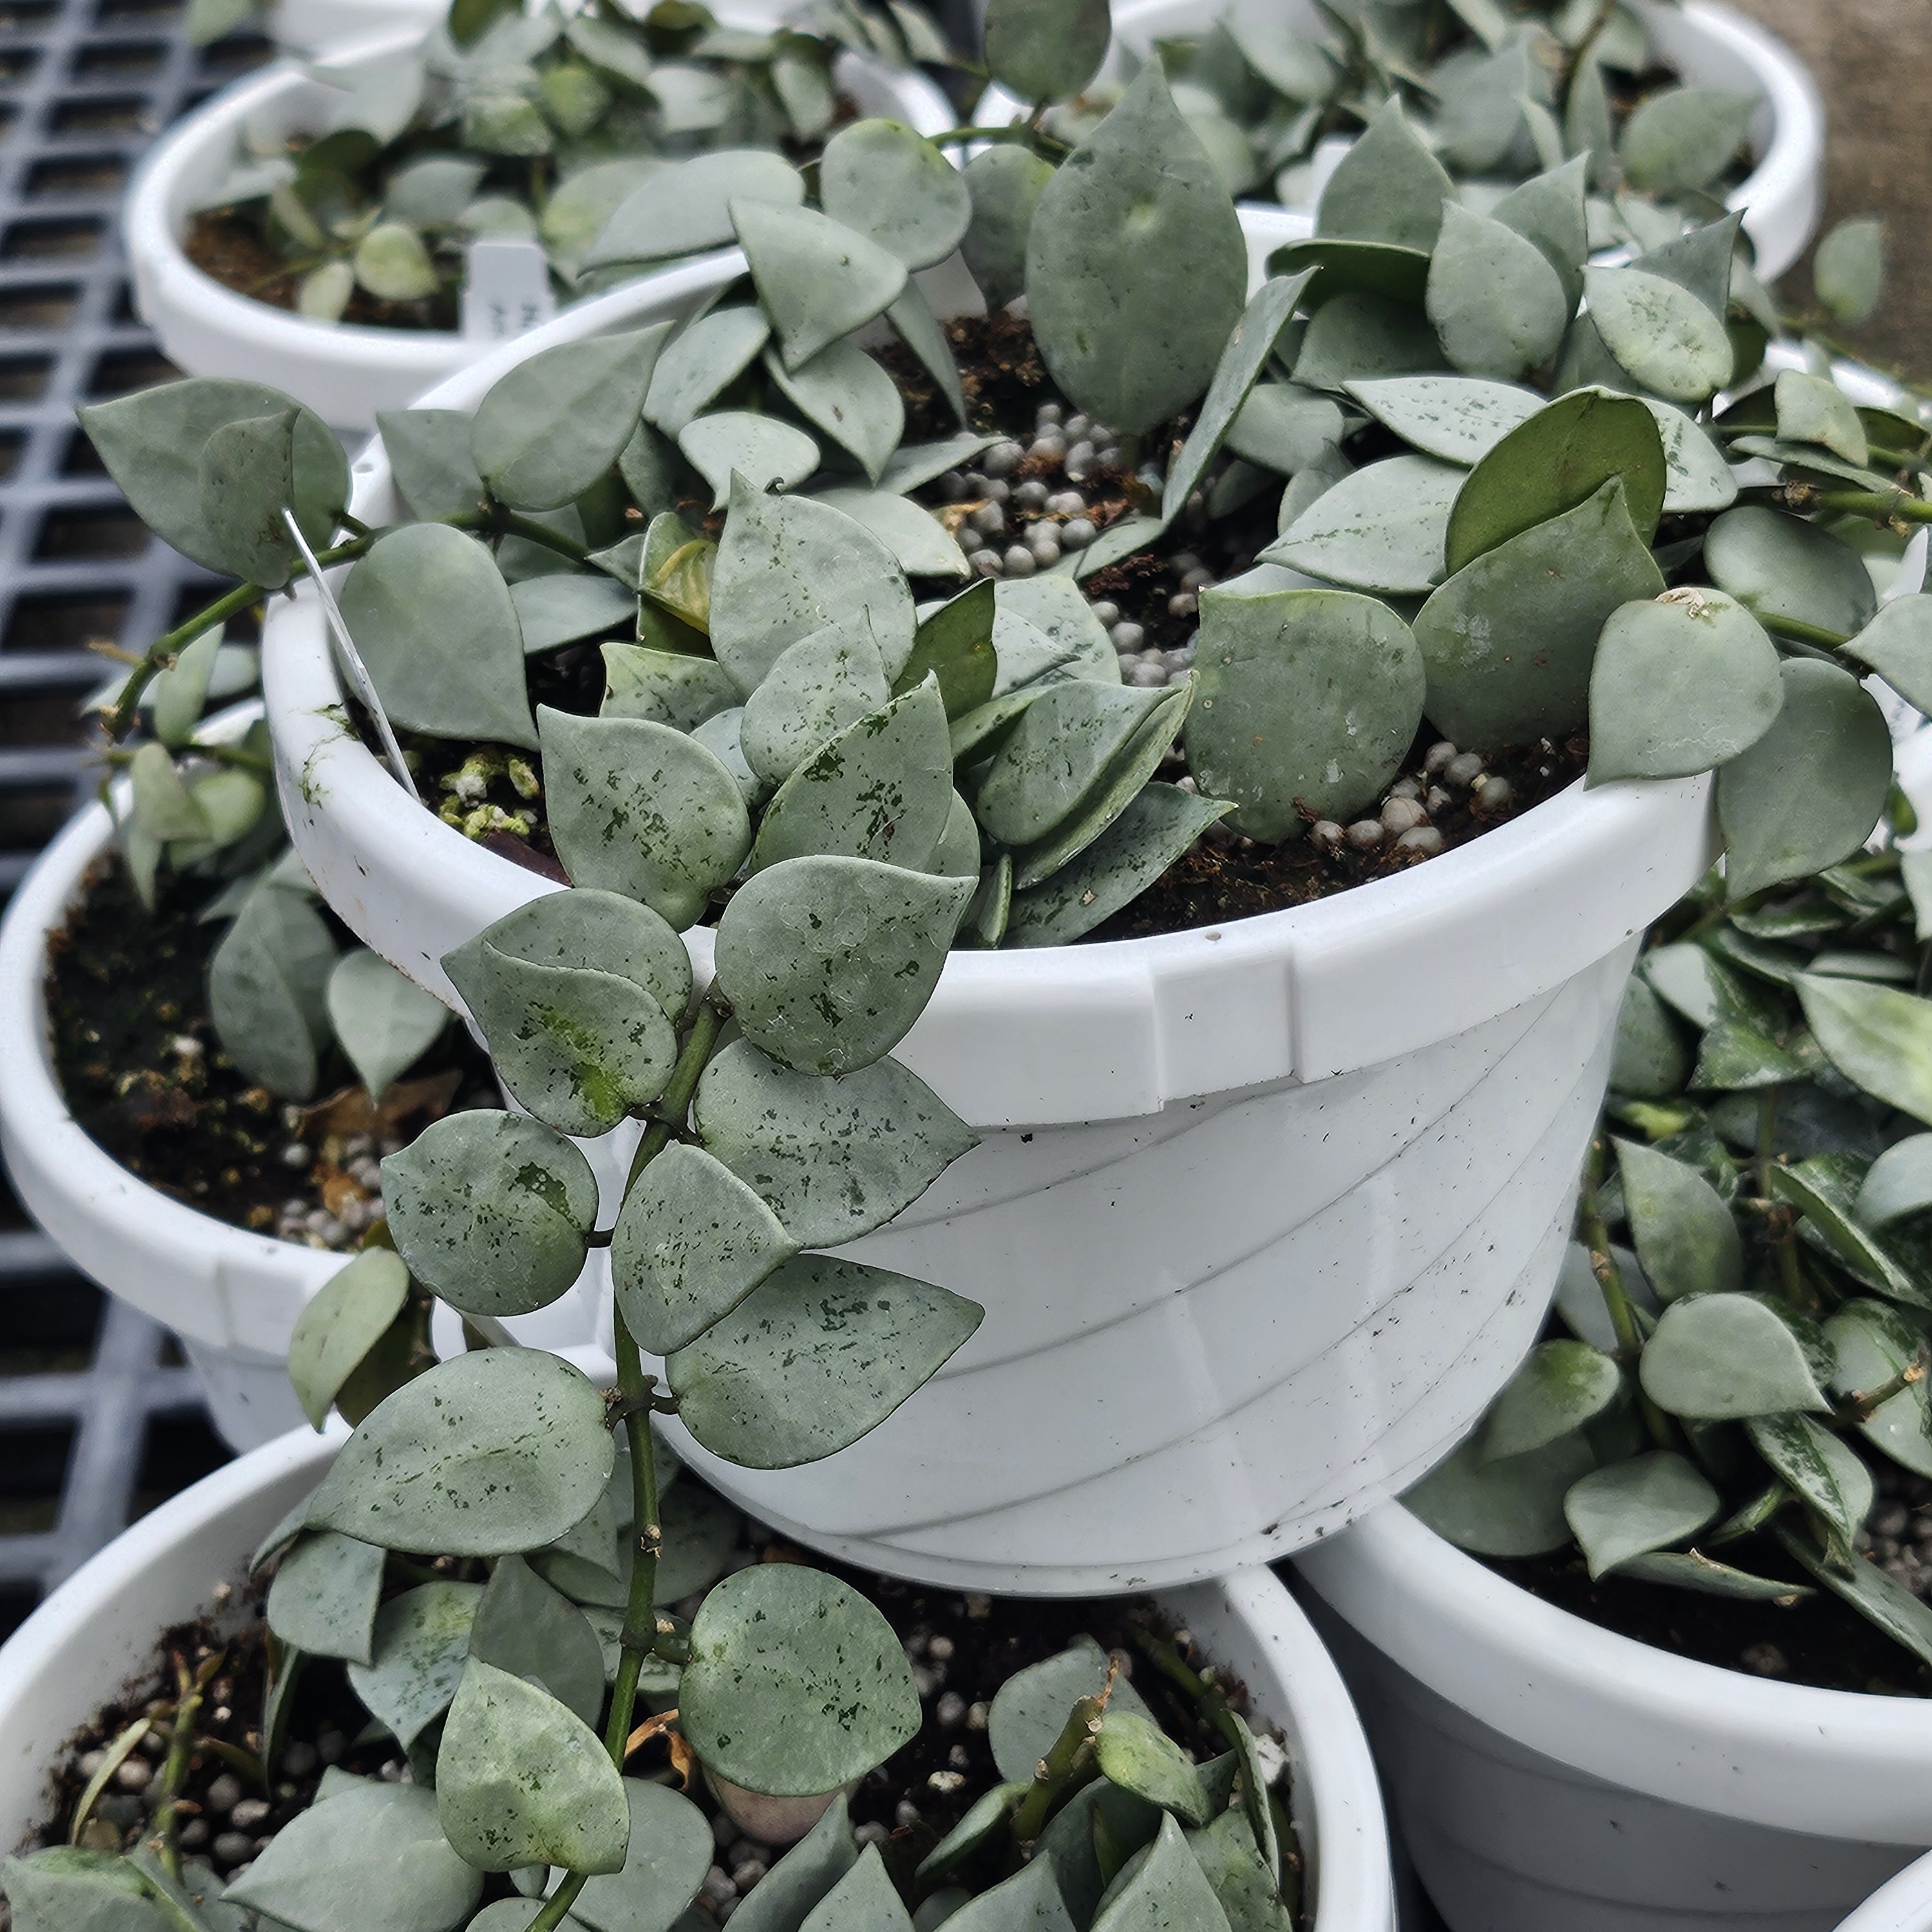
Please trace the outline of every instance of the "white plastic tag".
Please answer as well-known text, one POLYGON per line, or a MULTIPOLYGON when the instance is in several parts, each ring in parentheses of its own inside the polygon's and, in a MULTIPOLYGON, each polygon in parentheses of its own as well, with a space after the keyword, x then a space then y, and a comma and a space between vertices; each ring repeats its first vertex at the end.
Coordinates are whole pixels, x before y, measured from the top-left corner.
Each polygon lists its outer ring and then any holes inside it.
POLYGON ((496 342, 516 337, 552 318, 556 307, 545 252, 534 240, 515 237, 488 237, 471 242, 467 250, 467 276, 462 301, 462 332, 466 340, 496 342))

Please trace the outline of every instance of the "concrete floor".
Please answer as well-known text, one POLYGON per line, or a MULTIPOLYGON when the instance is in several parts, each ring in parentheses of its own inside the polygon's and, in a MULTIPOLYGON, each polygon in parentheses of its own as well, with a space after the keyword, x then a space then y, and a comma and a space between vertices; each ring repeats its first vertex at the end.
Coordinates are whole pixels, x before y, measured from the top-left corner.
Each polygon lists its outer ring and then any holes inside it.
MULTIPOLYGON (((1890 280, 1880 318, 1846 337, 1874 362, 1932 382, 1932 0, 1732 0, 1732 3, 1778 34, 1810 66, 1825 96, 1829 118, 1826 226, 1847 216, 1881 213, 1888 223, 1890 280)), ((1788 305, 1796 308, 1810 300, 1808 265, 1802 264, 1786 278, 1783 292, 1788 305)))

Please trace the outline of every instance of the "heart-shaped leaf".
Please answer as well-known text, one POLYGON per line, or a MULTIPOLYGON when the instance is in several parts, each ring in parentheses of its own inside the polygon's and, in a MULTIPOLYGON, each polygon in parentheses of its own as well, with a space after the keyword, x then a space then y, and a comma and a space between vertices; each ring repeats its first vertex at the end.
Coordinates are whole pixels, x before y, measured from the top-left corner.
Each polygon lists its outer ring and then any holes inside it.
POLYGON ((598 715, 601 718, 642 719, 686 733, 694 733, 702 724, 739 704, 736 681, 714 660, 680 652, 613 643, 602 646, 607 685, 598 715))
POLYGON ((1828 1526, 1840 1559, 1847 1562, 1857 1560, 1852 1540, 1870 1510, 1876 1494, 1873 1477, 1857 1453, 1840 1438, 1804 1414, 1748 1418, 1745 1429, 1758 1452, 1828 1526))
MULTIPOLYGON (((1006 1678, 994 1695, 989 1717, 988 1742, 1002 1778, 1031 1783, 1036 1766, 1059 1738, 1075 1706, 1083 1697, 1098 1697, 1110 1677, 1109 1657, 1090 1635, 1081 1634, 1064 1649, 1006 1678)), ((1152 1713, 1125 1674, 1114 1674, 1109 1707, 1149 1719, 1152 1713)))
POLYGON ((1426 307, 1450 362, 1460 370, 1498 380, 1511 380, 1550 360, 1560 344, 1572 310, 1556 272, 1537 246, 1499 220, 1476 214, 1453 200, 1444 204, 1442 230, 1430 262, 1426 307))
POLYGON ((348 1673, 351 1686, 371 1714, 388 1726, 405 1750, 447 1708, 461 1679, 469 1654, 470 1632, 484 1592, 475 1583, 439 1580, 423 1584, 388 1600, 376 1614, 370 1661, 351 1666, 348 1673))
POLYGON ((797 208, 804 200, 804 183, 798 170, 776 153, 750 149, 722 149, 695 157, 652 175, 620 204, 583 260, 586 268, 662 260, 730 244, 735 233, 730 210, 731 202, 764 201, 776 206, 797 208))
POLYGON ((1670 196, 1708 189, 1736 157, 1745 138, 1758 100, 1754 94, 1715 86, 1690 84, 1664 88, 1643 100, 1625 122, 1618 146, 1618 158, 1631 184, 1643 191, 1670 196))
POLYGON ((443 524, 418 523, 382 535, 351 570, 339 593, 343 616, 393 724, 434 736, 534 747, 538 741, 526 693, 523 642, 514 606, 497 564, 482 544, 443 524))
POLYGON ((1615 1142, 1634 1240, 1646 1275, 1660 1299, 1668 1303, 1705 1291, 1735 1292, 1742 1283, 1742 1256, 1740 1238, 1729 1206, 1699 1168, 1637 1142, 1615 1142))
POLYGON ((367 1663, 370 1660, 372 1631, 382 1585, 385 1553, 382 1550, 331 1530, 307 1533, 281 1558, 263 1612, 270 1628, 281 1642, 305 1653, 367 1663))
POLYGON ((1702 403, 1731 380, 1734 350, 1721 318, 1681 284, 1642 269, 1592 268, 1585 272, 1586 295, 1590 319, 1612 356, 1640 384, 1665 400, 1683 403, 1702 403))
MULTIPOLYGON (((899 122, 870 118, 843 126, 826 143, 819 160, 820 202, 826 214, 897 256, 910 270, 927 268, 945 260, 958 246, 972 218, 972 197, 962 176, 936 146, 899 122)), ((1106 11, 1093 0, 1077 0, 1084 12, 1106 11)), ((1036 0, 1026 12, 1035 18, 1042 10, 1036 0)))
POLYGON ((362 1250, 328 1281, 304 1307, 290 1337, 288 1366, 290 1381, 311 1424, 320 1430, 338 1393, 370 1351, 388 1330, 408 1299, 409 1272, 394 1250, 373 1246, 362 1250))
POLYGON ((1466 471, 1423 455, 1402 455, 1370 464, 1327 489, 1259 554, 1262 562, 1280 564, 1348 588, 1396 595, 1425 595, 1441 580, 1453 506, 1467 488, 1466 471))
MULTIPOLYGON (((1597 712, 1592 702, 1592 676, 1605 677, 1600 639, 1628 600, 1652 598, 1663 590, 1664 580, 1628 515, 1622 478, 1612 478, 1582 505, 1508 539, 1474 559, 1434 592, 1414 621, 1414 635, 1428 674, 1426 712, 1436 728, 1459 744, 1497 745, 1563 739, 1597 712)), ((1764 639, 1772 662, 1772 704, 1776 705, 1775 652, 1764 639)))
POLYGON ((961 717, 991 699, 998 670, 993 640, 996 609, 996 588, 992 580, 982 579, 922 617, 915 634, 914 649, 898 676, 898 689, 902 692, 916 687, 929 673, 938 680, 949 721, 961 717))
MULTIPOLYGON (((897 386, 878 361, 850 340, 832 344, 796 369, 788 369, 781 356, 767 350, 764 367, 782 394, 810 422, 856 459, 870 480, 877 482, 904 432, 904 407, 897 386)), ((755 482, 763 472, 749 466, 741 466, 755 482)))
POLYGON ((1876 592, 1861 554, 1833 532, 1802 518, 1755 505, 1730 509, 1713 523, 1706 534, 1703 560, 1714 583, 1765 620, 1791 619, 1846 636, 1854 636, 1872 621, 1877 608, 1876 592))
POLYGON ((1826 234, 1814 251, 1811 271, 1814 290, 1820 301, 1841 322, 1855 326, 1864 321, 1876 310, 1884 290, 1886 274, 1886 229, 1882 219, 1870 217, 1840 221, 1826 234))
POLYGON ((1304 826, 1298 802, 1323 816, 1346 819, 1377 797, 1399 769, 1422 717, 1425 668, 1414 635, 1383 603, 1338 592, 1292 590, 1245 594, 1222 589, 1202 596, 1196 662, 1200 689, 1185 729, 1189 760, 1203 794, 1235 803, 1232 824, 1249 836, 1274 843, 1297 836, 1304 826))
POLYGON ((1558 1437, 1540 1449, 1486 1462, 1480 1460, 1475 1444, 1466 1443, 1402 1496, 1404 1505, 1426 1526, 1456 1546, 1481 1555, 1512 1558, 1544 1554, 1568 1545, 1572 1534, 1563 1510, 1563 1499, 1574 1484, 1592 1468, 1594 1456, 1583 1437, 1571 1435, 1558 1437))
POLYGON ((542 707, 539 710, 550 826, 557 854, 574 884, 601 888, 638 899, 680 930, 698 919, 712 895, 734 874, 750 845, 750 824, 738 783, 718 759, 683 733, 642 718, 586 718, 542 707))
POLYGON ((586 1236, 596 1222, 597 1186, 584 1157, 556 1130, 520 1116, 481 1110, 454 1114, 430 1124, 410 1146, 383 1162, 384 1197, 391 1233, 412 1273, 459 1310, 498 1316, 527 1312, 555 1300, 570 1288, 583 1264, 586 1236))
POLYGON ((1602 1468, 1580 1479, 1568 1492, 1564 1506, 1568 1521, 1584 1552, 1593 1580, 1638 1556, 1684 1540, 1708 1523, 1721 1508, 1721 1498, 1706 1478, 1686 1458, 1672 1451, 1654 1451, 1602 1468))
POLYGON ((733 476, 740 472, 761 492, 788 490, 811 476, 819 466, 820 452, 813 438, 791 424, 761 413, 725 410, 696 417, 678 434, 678 446, 684 457, 713 489, 713 509, 722 508, 729 500, 733 476))
POLYGON ((832 344, 884 313, 907 286, 905 262, 867 236, 815 210, 760 201, 734 200, 730 207, 735 231, 745 252, 760 302, 772 322, 785 364, 794 370, 832 344))
POLYGON ((914 1932, 913 1923, 891 1878, 888 1876, 877 1844, 869 1844, 862 1850, 856 1863, 807 1918, 800 1932, 914 1932))
POLYGON ((712 310, 690 323, 663 348, 653 370, 644 410, 646 418, 668 436, 675 436, 756 359, 772 334, 770 319, 756 306, 736 305, 712 310))
POLYGON ((608 973, 623 978, 647 992, 669 1014, 681 1014, 689 1004, 693 983, 689 956, 676 931, 646 906, 614 893, 580 888, 543 895, 512 911, 445 958, 446 970, 458 970, 484 944, 501 954, 542 966, 608 973))
MULTIPOLYGON (((225 424, 211 434, 202 453, 198 483, 203 520, 220 555, 221 568, 270 589, 282 587, 299 564, 299 554, 281 518, 284 508, 296 506, 296 460, 301 411, 292 404, 276 412, 225 424)), ((332 516, 304 532, 313 545, 326 542, 334 524, 332 516)))
POLYGON ((598 1874, 623 1868, 631 1822, 624 1780, 590 1727, 548 1693, 472 1656, 452 1702, 438 1751, 435 1803, 444 1835, 461 1857, 482 1871, 501 1871, 548 1864, 598 1874))
POLYGON ((1667 486, 1667 470, 1657 422, 1642 402, 1587 388, 1561 397, 1504 436, 1478 463, 1456 497, 1445 538, 1448 566, 1452 573, 1509 538, 1590 500, 1612 477, 1622 478, 1626 509, 1640 538, 1648 544, 1654 536, 1667 486))
POLYGON ((1222 1932, 1228 1922, 1202 1869, 1189 1850, 1180 1826, 1172 1814, 1161 1818, 1159 1832, 1144 1861, 1102 1909, 1093 1922, 1092 1932, 1162 1932, 1163 1928, 1184 1926, 1202 1928, 1202 1932, 1222 1932))
POLYGON ((1461 466, 1474 465, 1509 433, 1536 414, 1544 403, 1534 392, 1508 383, 1467 376, 1420 376, 1383 378, 1348 383, 1348 393, 1374 417, 1421 454, 1461 466))
POLYGON ((993 79, 1024 102, 1042 102, 1066 99, 1079 94, 1096 75, 1107 50, 1112 24, 1106 0, 989 0, 984 13, 984 49, 986 66, 993 79))
POLYGON ((816 491, 814 500, 851 518, 872 533, 888 549, 901 569, 909 576, 964 578, 970 568, 958 543, 932 512, 902 494, 840 486, 816 491))
POLYGON ((1589 252, 1588 226, 1586 193, 1588 164, 1586 155, 1574 152, 1572 159, 1521 183, 1490 208, 1489 214, 1534 244, 1558 274, 1568 316, 1574 313, 1583 288, 1583 269, 1589 252))
POLYGON ((661 324, 640 331, 568 343, 539 351, 507 371, 484 396, 472 424, 472 445, 478 471, 501 501, 520 510, 554 510, 583 494, 614 464, 636 428, 656 360, 670 325, 661 324))
POLYGON ((603 574, 586 572, 559 572, 525 580, 511 586, 511 598, 517 614, 525 656, 532 656, 621 627, 628 631, 634 624, 637 613, 634 594, 603 574))
POLYGON ((1028 239, 1025 284, 1036 341, 1053 380, 1079 406, 1119 433, 1139 434, 1193 401, 1205 391, 1244 306, 1246 250, 1227 188, 1200 141, 1175 106, 1159 62, 1147 63, 1114 108, 1058 169, 1039 199, 1028 239), (1176 287, 1188 290, 1185 302, 1171 298, 1176 287))
POLYGON ((617 1304, 631 1331, 646 1351, 662 1356, 684 1347, 736 1306, 800 1246, 760 1196, 727 1167, 703 1149, 673 1144, 650 1164, 626 1196, 612 1238, 611 1264, 617 1304))
POLYGON ((622 1870, 592 1878, 573 1903, 568 1917, 598 1932, 673 1932, 701 1888, 716 1850, 706 1816, 692 1800, 662 1785, 634 1778, 623 1780, 630 1815, 630 1840, 622 1870))
MULTIPOLYGON (((452 1932, 472 1912, 482 1891, 482 1874, 451 1847, 440 1824, 436 1793, 415 1786, 358 1780, 352 1786, 298 1812, 221 1895, 224 1904, 256 1911, 300 1932, 348 1932, 353 1927, 382 1932, 452 1932)), ((25 1904, 9 1872, 9 1890, 18 1911, 25 1904)), ((179 1922, 172 1916, 161 1922, 173 1929, 179 1922)))
POLYGON ((1892 987, 1835 976, 1804 974, 1795 982, 1807 1022, 1833 1066, 1865 1091, 1921 1120, 1932 1124, 1932 1002, 1892 987))
POLYGON ((740 746, 751 768, 768 784, 780 784, 827 741, 887 703, 889 695, 884 665, 866 615, 862 611, 856 617, 836 622, 788 646, 746 704, 740 734, 740 746))
POLYGON ((1830 1407, 1792 1331, 1769 1307, 1748 1294, 1721 1293, 1696 1295, 1666 1306, 1643 1353, 1640 1375, 1645 1392, 1661 1408, 1676 1415, 1712 1421, 1800 1410, 1826 1412, 1830 1407))
POLYGON ((313 1094, 316 1081, 318 1044, 326 1037, 326 989, 338 958, 334 941, 315 909, 302 894, 271 887, 250 893, 210 960, 208 986, 210 1015, 223 1046, 243 1072, 284 1100, 305 1100, 313 1094))
POLYGON ((947 1166, 976 1143, 978 1136, 910 1072, 890 1058, 837 1079, 792 1072, 742 1040, 728 1046, 708 1066, 696 1092, 694 1119, 705 1148, 762 1196, 801 1246, 833 1246, 878 1227, 920 1197, 947 1166))
POLYGON ((928 1380, 974 1331, 984 1313, 976 1304, 907 1276, 820 1255, 802 1254, 785 1264, 698 1340, 669 1359, 666 1369, 685 1426, 711 1452, 746 1468, 787 1468, 830 1456, 875 1428, 928 1380))
POLYGON ((1398 100, 1391 95, 1344 156, 1326 184, 1316 213, 1317 236, 1386 243, 1429 253, 1433 248, 1443 220, 1444 207, 1456 194, 1448 174, 1408 124, 1398 100))
MULTIPOLYGON (((1877 1390, 1922 1357, 1924 1338, 1910 1322, 1883 1303, 1861 1298, 1848 1302, 1824 1324, 1825 1340, 1834 1351, 1836 1364, 1831 1385, 1834 1393, 1847 1398, 1877 1390)), ((1862 1434, 1892 1460, 1919 1474, 1932 1473, 1932 1406, 1922 1378, 1887 1399, 1859 1425, 1862 1434)))
POLYGON ((994 144, 969 161, 962 176, 973 200, 971 221, 961 244, 963 257, 990 310, 998 310, 1025 290, 1028 239, 1039 202, 1055 174, 1052 165, 1018 143, 1002 142, 994 144))
POLYGON ((1871 668, 1909 702, 1922 711, 1932 704, 1932 596, 1922 592, 1900 596, 1881 606, 1875 616, 1844 647, 1847 654, 1871 668))
POLYGON ((1604 624, 1589 688, 1592 783, 1627 777, 1678 777, 1711 770, 1756 744, 1771 729, 1784 703, 1776 647, 1748 609, 1722 594, 1686 589, 1618 608, 1604 624))
POLYGON ((1162 1808, 1188 1825, 1201 1826, 1208 1820, 1209 1808, 1199 1769, 1170 1737, 1149 1718, 1111 1705, 1102 1717, 1094 1744, 1101 1774, 1118 1786, 1162 1808))
POLYGON ((497 1562, 471 1623, 469 1654, 547 1691, 588 1725, 595 1725, 602 1706, 605 1686, 601 1644, 580 1610, 532 1570, 520 1555, 510 1555, 497 1562))
POLYGON ((710 634, 713 650, 745 693, 756 689, 787 646, 833 623, 866 614, 890 678, 896 676, 910 649, 916 622, 910 592, 892 554, 862 525, 835 508, 802 498, 764 496, 741 482, 734 490, 711 584, 710 634))
POLYGON ((708 1595, 693 1621, 679 1696, 681 1728, 707 1769, 746 1789, 779 1796, 808 1796, 836 1790, 878 1766, 916 1733, 920 1721, 920 1702, 900 1640, 880 1611, 848 1584, 803 1564, 758 1564, 727 1578, 708 1595))
POLYGON ((440 1038, 451 1017, 448 1010, 372 951, 359 948, 342 956, 330 974, 325 998, 334 1034, 373 1100, 379 1100, 393 1081, 410 1066, 440 1038))
POLYGON ((1784 700, 1773 724, 1756 742, 1720 769, 1718 787, 1719 818, 1726 843, 1726 893, 1734 901, 1782 880, 1798 878, 1840 862, 1861 847, 1882 809, 1892 773, 1892 743, 1879 706, 1853 677, 1838 666, 1795 658, 1780 664, 1784 700))
POLYGON ((1476 1454, 1482 1464, 1543 1449, 1558 1438, 1576 1432, 1610 1408, 1622 1392, 1622 1373, 1614 1358, 1585 1342, 1560 1339, 1540 1342, 1496 1400, 1474 1440, 1476 1454))
POLYGON ((980 788, 974 809, 987 836, 1012 848, 1028 848, 1044 841, 1070 818, 1169 693, 1103 685, 1080 680, 1054 686, 1026 710, 995 754, 980 788))

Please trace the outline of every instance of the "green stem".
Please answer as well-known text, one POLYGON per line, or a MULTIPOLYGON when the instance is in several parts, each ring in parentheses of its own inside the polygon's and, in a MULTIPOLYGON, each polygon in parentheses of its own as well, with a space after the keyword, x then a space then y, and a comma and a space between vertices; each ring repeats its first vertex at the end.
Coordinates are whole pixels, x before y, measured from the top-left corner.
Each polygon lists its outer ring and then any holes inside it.
POLYGON ((155 1810, 153 1828, 158 1839, 159 1855, 168 1874, 178 1883, 181 1878, 181 1858, 177 1839, 178 1805, 196 1744, 194 1732, 207 1688, 224 1662, 224 1653, 218 1652, 206 1660, 191 1678, 184 1664, 178 1666, 181 1694, 160 1778, 162 1802, 155 1810))
POLYGON ((1835 1419, 1848 1426, 1861 1426, 1891 1399, 1925 1378, 1926 1365, 1922 1357, 1906 1364, 1888 1380, 1870 1390, 1855 1394, 1838 1412, 1835 1419))
POLYGON ((957 128, 929 137, 935 146, 944 146, 972 141, 1026 144, 1046 155, 1065 155, 1072 152, 1070 145, 1028 124, 1022 122, 998 126, 983 125, 957 128))
POLYGON ((1903 489, 1885 492, 1835 490, 1812 492, 1806 499, 1808 506, 1832 514, 1860 515, 1882 524, 1897 523, 1932 524, 1932 502, 1912 496, 1903 489))
POLYGON ((712 996, 701 1004, 667 1087, 652 1108, 652 1118, 641 1138, 626 1178, 626 1195, 645 1168, 682 1129, 698 1084, 730 1013, 729 1007, 719 997, 712 996))
POLYGON ((1773 636, 1787 641, 1812 646, 1827 652, 1836 652, 1851 640, 1843 634, 1798 620, 1775 614, 1760 614, 1759 621, 1773 636))
POLYGON ((490 518, 490 527, 500 534, 516 536, 580 563, 586 560, 591 554, 589 546, 515 512, 500 509, 490 518))
POLYGON ((1107 1686, 1100 1694, 1078 1700, 1058 1737, 1036 1767, 1034 1780, 1012 1816, 1012 1828, 1016 1840, 1023 1846, 1036 1840, 1061 1800, 1096 1773, 1093 1739, 1098 1732, 1114 1681, 1111 1673, 1107 1686))
POLYGON ((1604 1143, 1600 1137, 1592 1142, 1585 1168, 1579 1210, 1580 1229, 1589 1254, 1591 1266, 1603 1294, 1618 1341, 1618 1353, 1636 1387, 1636 1400, 1648 1432, 1658 1448, 1669 1449, 1676 1446, 1669 1422, 1636 1381, 1642 1351, 1642 1338, 1612 1253, 1599 1198, 1605 1158, 1604 1143))

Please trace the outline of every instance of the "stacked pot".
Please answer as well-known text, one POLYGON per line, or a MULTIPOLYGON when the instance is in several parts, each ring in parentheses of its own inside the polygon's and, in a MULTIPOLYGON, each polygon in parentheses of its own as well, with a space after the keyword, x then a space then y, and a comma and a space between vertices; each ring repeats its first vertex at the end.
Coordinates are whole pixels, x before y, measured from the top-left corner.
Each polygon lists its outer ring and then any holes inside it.
MULTIPOLYGON (((1260 1564, 1295 1554, 1306 1600, 1360 1697, 1418 1866, 1457 1932, 1826 1925, 1932 1840, 1932 1738, 1910 1705, 1760 1683, 1663 1656, 1540 1604, 1433 1537, 1390 1500, 1462 1438, 1520 1360, 1544 1322, 1639 937, 1706 872, 1716 849, 1708 778, 1575 787, 1431 863, 1312 904, 1163 937, 1026 952, 956 952, 900 1055, 981 1138, 913 1209, 844 1251, 975 1298, 986 1318, 922 1396, 848 1450, 802 1469, 754 1473, 718 1462, 671 1424, 678 1454, 756 1517, 814 1549, 896 1575, 976 1591, 1157 1593, 1240 1676, 1289 1742, 1318 1932, 1384 1932, 1392 1912, 1380 1804, 1348 1698, 1303 1614, 1260 1564)), ((50 1600, 0 1661, 0 1724, 39 1740, 65 1736, 172 1622, 190 1616, 326 1465, 333 1444, 298 1434, 280 1365, 296 1318, 338 1259, 224 1226, 146 1189, 95 1148, 67 1114, 51 1071, 41 988, 47 947, 112 830, 99 808, 68 828, 17 898, 0 941, 0 1136, 23 1200, 85 1270, 182 1333, 225 1435, 255 1453, 149 1518, 50 1600)), ((346 430, 396 406, 471 410, 507 369, 542 349, 697 314, 746 270, 735 249, 645 277, 509 344, 309 322, 221 288, 185 258, 187 218, 230 161, 239 128, 287 136, 315 124, 320 85, 291 68, 243 83, 158 146, 129 201, 129 245, 143 311, 184 370, 272 381, 346 430)), ((298 852, 332 910, 374 951, 454 1006, 442 956, 550 885, 406 802, 382 765, 342 723, 344 692, 312 587, 273 605, 265 635, 266 697, 284 809, 298 852)), ((1646 27, 1688 74, 1759 92, 1758 166, 1735 196, 1768 276, 1801 252, 1819 210, 1821 131, 1810 85, 1776 44, 1718 7, 1642 5, 1646 27)), ((608 1280, 596 1258, 575 1292, 512 1331, 611 1378, 608 1280)), ((848 57, 839 82, 859 106, 932 132, 951 122, 929 82, 848 57)), ((1132 50, 1209 22, 1202 0, 1132 0, 1118 19, 1132 50)), ((378 527, 402 511, 380 437, 355 461, 352 514, 378 527)), ((1305 217, 1244 208, 1254 280, 1305 217)), ((16 1760, 0 1794, 10 1837, 32 1822, 40 1770, 16 1760)), ((943 266, 928 278, 935 307, 960 299, 943 266)), ((686 935, 701 974, 712 935, 686 935)))

